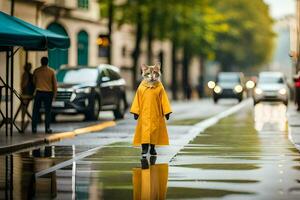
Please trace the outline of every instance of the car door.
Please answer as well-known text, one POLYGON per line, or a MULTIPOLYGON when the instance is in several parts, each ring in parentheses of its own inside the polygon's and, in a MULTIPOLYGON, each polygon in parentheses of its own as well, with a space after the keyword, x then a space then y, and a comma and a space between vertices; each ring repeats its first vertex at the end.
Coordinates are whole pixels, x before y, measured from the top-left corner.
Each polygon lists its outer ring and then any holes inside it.
POLYGON ((102 105, 111 105, 114 99, 113 98, 113 87, 112 80, 106 68, 102 68, 100 72, 100 87, 102 98, 102 105))
POLYGON ((118 73, 111 69, 108 69, 108 71, 112 80, 112 86, 113 94, 113 98, 112 96, 114 104, 117 104, 119 100, 120 94, 120 84, 119 80, 121 79, 120 75, 118 73))

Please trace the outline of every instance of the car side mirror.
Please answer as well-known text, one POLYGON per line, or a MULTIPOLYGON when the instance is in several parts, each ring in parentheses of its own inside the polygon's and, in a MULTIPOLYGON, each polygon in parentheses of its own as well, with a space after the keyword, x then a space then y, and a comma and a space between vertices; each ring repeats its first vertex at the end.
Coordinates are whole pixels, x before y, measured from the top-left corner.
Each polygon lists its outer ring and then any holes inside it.
POLYGON ((110 81, 110 78, 106 76, 105 76, 101 78, 101 82, 105 82, 110 81))

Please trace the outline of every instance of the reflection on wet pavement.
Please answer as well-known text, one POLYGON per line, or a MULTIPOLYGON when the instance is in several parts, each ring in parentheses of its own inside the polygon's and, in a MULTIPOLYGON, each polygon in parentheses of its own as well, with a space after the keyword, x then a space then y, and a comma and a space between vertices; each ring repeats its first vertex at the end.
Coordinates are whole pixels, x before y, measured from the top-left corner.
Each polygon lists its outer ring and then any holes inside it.
POLYGON ((258 131, 286 131, 287 127, 287 119, 286 115, 287 107, 283 104, 257 104, 254 109, 255 129, 258 131))
POLYGON ((141 167, 139 168, 133 168, 133 199, 136 200, 146 200, 165 199, 167 190, 168 172, 168 164, 155 164, 156 157, 151 155, 150 160, 150 167, 149 164, 148 159, 146 158, 141 159, 141 167))
POLYGON ((101 147, 76 145, 64 146, 47 146, 25 152, 0 157, 0 189, 0 199, 115 199, 231 199, 299 199, 300 195, 300 158, 299 153, 288 140, 286 129, 285 107, 280 105, 258 104, 253 111, 249 108, 222 120, 216 125, 209 128, 184 147, 170 163, 160 163, 161 154, 157 159, 153 157, 141 160, 139 148, 133 148, 129 142, 119 142, 101 147))
POLYGON ((300 195, 300 186, 297 181, 300 177, 299 171, 295 169, 295 166, 299 166, 299 162, 295 160, 300 158, 299 153, 290 142, 287 137, 285 126, 286 121, 285 116, 286 109, 285 106, 280 105, 258 104, 254 110, 254 116, 249 109, 224 119, 219 123, 203 132, 178 153, 174 161, 170 163, 167 199, 176 199, 206 198, 221 199, 299 199, 300 195))
MULTIPOLYGON (((140 160, 140 150, 136 148, 132 148, 130 143, 117 143, 106 146, 100 149, 94 153, 79 160, 72 160, 72 158, 75 153, 75 147, 66 147, 48 146, 43 149, 36 149, 29 152, 15 154, 7 157, 11 157, 14 161, 12 171, 9 166, 0 170, 1 178, 2 176, 0 199, 33 199, 62 199, 140 199, 143 197, 148 200, 149 195, 155 199, 159 197, 163 199, 166 194, 168 175, 168 164, 155 163, 157 157, 151 157, 149 161, 140 160), (70 160, 73 161, 69 165, 65 166, 61 164, 70 160), (9 188, 11 179, 15 188, 9 188), (43 170, 49 173, 39 175, 43 170), (12 175, 14 178, 4 177, 12 175), (60 147, 66 150, 67 151, 61 151, 60 147), (149 191, 145 194, 145 189, 149 191), (13 194, 8 194, 13 190, 13 194)), ((0 158, 5 159, 5 157, 0 158)))
POLYGON ((75 151, 74 146, 44 146, 44 147, 33 149, 30 151, 18 153, 11 155, 4 156, 0 156, 0 181, 0 199, 32 199, 32 197, 40 187, 45 188, 51 185, 51 189, 49 192, 50 196, 55 196, 55 190, 53 186, 55 185, 52 178, 55 174, 55 172, 48 175, 50 182, 45 181, 39 182, 41 181, 35 179, 35 174, 40 171, 41 171, 65 161, 71 158, 74 154, 86 150, 82 148, 75 151))

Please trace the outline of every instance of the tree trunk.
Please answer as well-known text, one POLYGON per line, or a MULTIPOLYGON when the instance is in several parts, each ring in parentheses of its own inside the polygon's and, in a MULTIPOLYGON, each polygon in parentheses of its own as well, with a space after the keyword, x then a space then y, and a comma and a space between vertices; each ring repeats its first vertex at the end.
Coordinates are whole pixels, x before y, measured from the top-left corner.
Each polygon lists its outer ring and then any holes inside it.
POLYGON ((204 57, 200 55, 199 59, 200 67, 199 65, 200 69, 200 73, 199 80, 198 90, 199 98, 202 97, 206 96, 205 95, 205 79, 204 81, 205 73, 204 58, 204 57))
POLYGON ((189 82, 189 70, 190 58, 191 58, 188 45, 184 45, 183 54, 183 60, 182 65, 183 63, 182 74, 182 87, 184 92, 184 96, 186 99, 190 99, 191 97, 192 90, 191 86, 189 82))
POLYGON ((109 0, 108 7, 109 5, 108 12, 108 38, 109 42, 108 51, 108 63, 111 64, 112 60, 112 31, 113 26, 114 12, 114 6, 113 1, 115 0, 109 0))
POLYGON ((132 71, 133 75, 132 81, 133 88, 136 89, 137 87, 137 69, 138 61, 140 54, 140 47, 142 39, 143 31, 142 29, 143 27, 142 13, 139 9, 139 11, 137 11, 137 15, 136 32, 136 36, 135 47, 132 55, 133 61, 132 71))
POLYGON ((149 17, 148 21, 148 25, 147 42, 147 58, 148 64, 152 64, 153 54, 152 47, 153 37, 154 39, 153 31, 155 30, 154 25, 155 27, 155 11, 154 9, 150 9, 152 10, 148 13, 150 13, 148 17, 149 17))
POLYGON ((172 92, 172 96, 173 100, 177 100, 178 99, 177 92, 177 70, 176 72, 177 66, 177 60, 176 55, 177 49, 177 45, 175 41, 173 41, 172 44, 172 84, 171 88, 172 92))

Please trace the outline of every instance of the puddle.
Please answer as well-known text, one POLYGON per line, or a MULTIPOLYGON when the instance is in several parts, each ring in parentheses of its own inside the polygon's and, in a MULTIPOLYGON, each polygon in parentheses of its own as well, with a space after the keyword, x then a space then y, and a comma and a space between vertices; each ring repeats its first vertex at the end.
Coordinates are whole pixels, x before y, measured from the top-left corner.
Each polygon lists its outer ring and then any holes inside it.
POLYGON ((240 192, 231 190, 227 190, 207 189, 192 188, 176 187, 170 187, 172 188, 168 188, 168 194, 167 198, 174 199, 182 199, 183 197, 187 199, 192 199, 192 198, 196 199, 203 198, 220 198, 229 195, 252 195, 256 193, 246 192, 240 192))
POLYGON ((175 125, 173 126, 179 125, 183 126, 194 125, 208 118, 209 117, 202 117, 200 118, 193 118, 178 120, 174 120, 168 123, 168 125, 175 125))
POLYGON ((4 177, 0 183, 0 199, 121 199, 137 199, 146 198, 146 199, 159 197, 165 199, 167 189, 168 175, 168 164, 161 163, 157 163, 153 156, 148 160, 140 160, 140 149, 131 147, 129 143, 115 143, 99 149, 99 150, 78 160, 72 160, 76 147, 68 146, 63 147, 51 146, 47 146, 42 148, 7 156, 0 157, 2 163, 7 163, 0 168, 0 176, 4 177), (9 187, 12 180, 14 188, 9 187))
POLYGON ((170 169, 167 198, 174 199, 204 199, 208 198, 219 199, 278 199, 277 193, 281 195, 282 199, 299 199, 299 195, 296 189, 289 193, 289 188, 299 186, 295 182, 295 177, 300 177, 297 164, 300 157, 299 153, 286 137, 287 133, 283 126, 283 121, 285 124, 285 109, 281 106, 274 105, 269 106, 260 105, 253 110, 249 109, 230 116, 222 120, 216 125, 209 128, 199 135, 177 154, 173 162, 170 163, 170 169), (267 110, 273 113, 263 113, 267 110))

